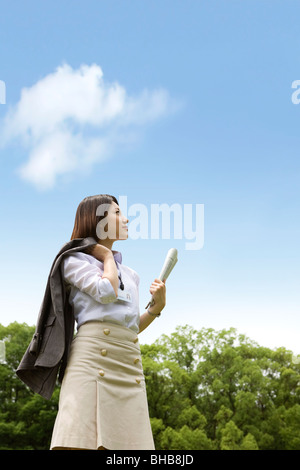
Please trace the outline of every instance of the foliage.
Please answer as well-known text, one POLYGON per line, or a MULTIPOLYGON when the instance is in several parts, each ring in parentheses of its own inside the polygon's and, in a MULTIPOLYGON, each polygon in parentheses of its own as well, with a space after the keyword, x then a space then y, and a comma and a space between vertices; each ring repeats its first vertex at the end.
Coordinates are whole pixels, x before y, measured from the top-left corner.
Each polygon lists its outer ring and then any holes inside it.
POLYGON ((6 364, 0 364, 0 450, 6 450, 10 449, 17 450, 23 449, 32 450, 38 450, 49 449, 52 431, 57 410, 57 406, 59 390, 56 390, 51 400, 47 401, 40 396, 31 392, 16 376, 15 371, 30 341, 34 332, 34 328, 27 325, 14 322, 6 327, 0 325, 0 339, 5 339, 6 357, 6 364))
MULTIPOLYGON (((194 330, 191 326, 178 327, 171 336, 162 335, 154 344, 141 346, 151 422, 156 448, 166 450, 300 450, 300 365, 293 363, 292 352, 282 348, 273 350, 260 346, 243 335, 239 335, 235 329, 216 331, 212 329, 194 330)), ((58 404, 59 386, 55 391, 51 400, 46 400, 30 391, 15 375, 15 371, 32 336, 35 328, 15 322, 6 327, 0 325, 0 339, 5 339, 6 349, 6 364, 0 364, 0 449, 48 449, 58 404)))
POLYGON ((267 450, 276 449, 289 450, 300 450, 300 366, 292 361, 292 352, 282 348, 273 350, 260 346, 243 335, 239 335, 234 328, 217 332, 212 329, 202 329, 198 332, 189 326, 180 327, 169 337, 164 335, 152 345, 142 346, 144 371, 146 375, 150 417, 155 424, 154 429, 156 448, 164 450, 170 449, 267 450))

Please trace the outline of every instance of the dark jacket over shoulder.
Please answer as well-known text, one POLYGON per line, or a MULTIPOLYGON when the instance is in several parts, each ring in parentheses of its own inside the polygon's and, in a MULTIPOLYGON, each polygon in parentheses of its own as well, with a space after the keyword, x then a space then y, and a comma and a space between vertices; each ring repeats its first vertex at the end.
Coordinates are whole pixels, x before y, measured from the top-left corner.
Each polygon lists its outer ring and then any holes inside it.
POLYGON ((17 376, 28 386, 35 392, 47 399, 51 398, 55 386, 58 373, 59 371, 59 382, 63 377, 74 332, 74 318, 71 306, 68 301, 68 293, 62 276, 61 267, 61 263, 64 257, 73 252, 84 251, 97 243, 93 237, 72 240, 63 245, 63 246, 55 258, 50 271, 43 300, 41 306, 34 335, 20 363, 16 372, 17 376))

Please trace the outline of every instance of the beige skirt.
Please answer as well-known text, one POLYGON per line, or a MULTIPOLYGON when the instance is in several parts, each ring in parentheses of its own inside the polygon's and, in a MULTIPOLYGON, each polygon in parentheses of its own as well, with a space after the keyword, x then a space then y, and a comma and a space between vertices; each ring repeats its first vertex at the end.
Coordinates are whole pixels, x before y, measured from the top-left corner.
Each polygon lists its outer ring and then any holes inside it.
POLYGON ((82 449, 94 449, 105 448, 111 450, 137 450, 154 449, 154 445, 149 416, 145 382, 142 365, 141 353, 137 335, 131 329, 110 323, 93 321, 82 325, 72 343, 67 366, 61 388, 59 402, 59 407, 52 435, 51 449, 65 448, 82 449))

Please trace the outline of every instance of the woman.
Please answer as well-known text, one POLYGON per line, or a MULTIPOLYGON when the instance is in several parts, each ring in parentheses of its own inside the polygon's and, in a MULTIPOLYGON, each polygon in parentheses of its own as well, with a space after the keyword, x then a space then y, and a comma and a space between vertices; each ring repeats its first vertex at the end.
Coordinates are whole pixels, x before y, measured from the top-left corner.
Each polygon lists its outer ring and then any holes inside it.
POLYGON ((71 239, 79 238, 94 237, 97 243, 88 253, 78 252, 66 256, 62 263, 62 275, 69 291, 69 299, 77 324, 77 333, 72 343, 67 366, 61 388, 58 412, 52 436, 51 449, 107 449, 111 450, 154 449, 154 445, 149 417, 146 390, 140 348, 137 335, 142 331, 159 315, 166 303, 166 291, 165 282, 155 279, 149 288, 155 303, 144 313, 139 316, 139 276, 134 270, 122 264, 122 253, 111 249, 116 240, 124 240, 128 238, 127 218, 122 215, 116 197, 108 195, 100 195, 85 198, 79 205, 76 214, 74 227, 71 239))

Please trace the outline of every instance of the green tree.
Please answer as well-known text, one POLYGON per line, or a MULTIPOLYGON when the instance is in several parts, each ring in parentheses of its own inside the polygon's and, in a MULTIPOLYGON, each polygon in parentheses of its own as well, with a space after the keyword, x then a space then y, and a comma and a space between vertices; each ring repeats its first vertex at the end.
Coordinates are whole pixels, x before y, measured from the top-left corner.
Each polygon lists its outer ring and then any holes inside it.
POLYGON ((212 329, 202 329, 198 331, 189 326, 179 327, 170 337, 163 335, 152 345, 142 347, 151 415, 161 420, 165 427, 157 442, 158 448, 183 445, 183 434, 188 434, 183 421, 190 431, 201 430, 207 438, 207 448, 272 449, 300 449, 299 439, 300 431, 300 421, 298 417, 300 401, 300 384, 299 365, 292 363, 292 352, 282 348, 274 350, 260 346, 243 335, 239 335, 235 329, 216 331, 212 329), (198 423, 194 410, 198 410, 200 418, 198 423), (158 397, 155 403, 151 402, 153 397, 158 397))
MULTIPOLYGON (((189 326, 180 326, 170 336, 162 335, 154 344, 141 346, 151 422, 156 449, 169 450, 226 450, 300 450, 300 365, 292 362, 293 353, 283 348, 273 350, 260 346, 243 335, 239 335, 235 329, 216 331, 212 329, 196 330, 189 326)), ((58 404, 59 386, 55 390, 51 400, 46 400, 30 391, 16 376, 15 371, 28 345, 34 331, 33 327, 15 322, 5 327, 0 324, 0 340, 6 340, 6 364, 0 364, 0 449, 49 449, 50 441, 58 404)))
POLYGON ((220 445, 220 449, 223 450, 238 450, 240 449, 240 445, 243 437, 243 433, 235 424, 231 419, 225 426, 222 431, 222 435, 220 445))
POLYGON ((59 389, 56 390, 51 400, 46 400, 38 395, 31 392, 19 379, 15 373, 17 367, 32 337, 35 328, 27 325, 15 322, 5 327, 0 324, 0 339, 5 341, 6 357, 6 363, 0 365, 0 449, 49 449, 52 430, 57 410, 57 406, 59 389))

